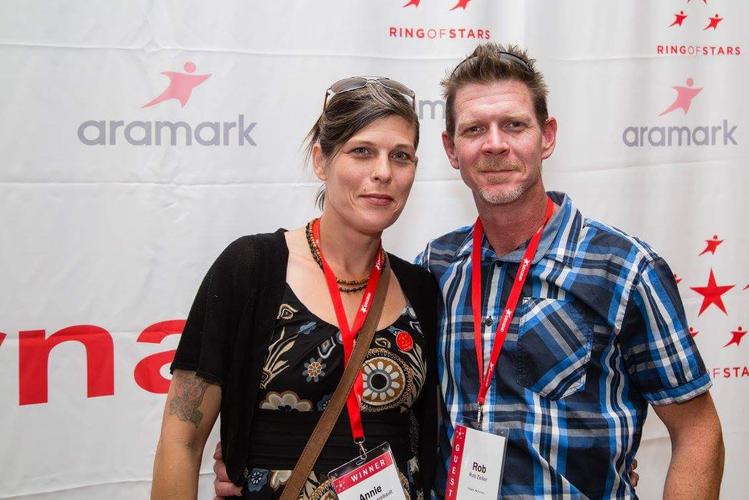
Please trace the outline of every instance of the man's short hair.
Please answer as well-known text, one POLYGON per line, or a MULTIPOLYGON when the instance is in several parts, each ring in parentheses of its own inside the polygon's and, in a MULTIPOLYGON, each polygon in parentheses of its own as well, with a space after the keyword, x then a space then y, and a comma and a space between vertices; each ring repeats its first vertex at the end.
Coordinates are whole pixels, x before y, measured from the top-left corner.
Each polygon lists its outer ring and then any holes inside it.
POLYGON ((454 137, 455 129, 455 118, 454 101, 458 90, 465 85, 473 83, 482 84, 489 84, 496 81, 515 80, 525 83, 530 92, 534 107, 536 118, 540 126, 544 125, 548 117, 548 113, 546 100, 548 91, 542 73, 535 69, 535 60, 528 57, 526 51, 515 45, 506 46, 490 42, 478 46, 473 52, 457 65, 450 75, 442 80, 443 94, 446 100, 446 130, 450 137, 454 137))

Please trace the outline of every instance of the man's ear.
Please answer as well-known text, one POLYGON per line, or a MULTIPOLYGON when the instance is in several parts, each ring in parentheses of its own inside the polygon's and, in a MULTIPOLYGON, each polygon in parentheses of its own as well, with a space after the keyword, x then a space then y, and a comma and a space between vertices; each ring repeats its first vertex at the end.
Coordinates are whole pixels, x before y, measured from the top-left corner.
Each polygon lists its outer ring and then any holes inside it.
POLYGON ((311 155, 312 163, 313 170, 315 174, 321 181, 325 181, 327 179, 327 175, 325 158, 320 147, 319 143, 315 143, 312 147, 311 155))
POLYGON ((455 148, 455 144, 453 138, 449 135, 447 131, 442 131, 442 141, 445 152, 451 165, 455 169, 459 169, 459 164, 456 155, 455 148))
POLYGON ((553 117, 549 117, 543 127, 542 132, 542 159, 546 159, 551 156, 555 148, 556 143, 557 125, 557 120, 553 117))

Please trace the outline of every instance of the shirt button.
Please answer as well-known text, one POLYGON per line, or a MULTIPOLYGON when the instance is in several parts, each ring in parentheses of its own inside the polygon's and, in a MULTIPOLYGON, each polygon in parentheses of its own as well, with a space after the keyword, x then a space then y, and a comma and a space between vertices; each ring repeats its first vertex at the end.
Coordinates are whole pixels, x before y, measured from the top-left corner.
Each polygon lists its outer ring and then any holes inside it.
POLYGON ((485 325, 487 326, 491 326, 493 323, 493 319, 491 316, 487 316, 485 320, 485 325))

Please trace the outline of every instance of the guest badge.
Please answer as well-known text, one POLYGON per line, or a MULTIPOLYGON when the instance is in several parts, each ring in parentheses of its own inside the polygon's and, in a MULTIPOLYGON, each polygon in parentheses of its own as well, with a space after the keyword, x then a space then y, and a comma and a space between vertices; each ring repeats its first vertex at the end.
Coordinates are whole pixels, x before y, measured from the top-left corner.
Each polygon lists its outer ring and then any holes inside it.
POLYGON ((497 499, 499 491, 504 462, 506 443, 506 437, 468 427, 459 423, 455 428, 452 445, 452 453, 449 465, 445 496, 445 500, 464 499, 497 499))
POLYGON ((328 475, 339 500, 378 500, 387 498, 389 500, 405 500, 405 496, 393 455, 388 444, 383 443, 362 455, 331 471, 328 475))

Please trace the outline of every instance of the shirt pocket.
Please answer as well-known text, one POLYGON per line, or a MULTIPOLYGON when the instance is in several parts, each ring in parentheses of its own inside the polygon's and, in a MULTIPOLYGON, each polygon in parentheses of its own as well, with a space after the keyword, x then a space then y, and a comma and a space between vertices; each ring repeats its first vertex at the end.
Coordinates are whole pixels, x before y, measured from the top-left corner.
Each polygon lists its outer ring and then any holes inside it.
POLYGON ((571 395, 584 389, 586 380, 586 365, 591 360, 592 338, 592 330, 591 326, 572 302, 564 300, 541 298, 525 298, 522 302, 517 345, 517 380, 518 384, 546 398, 557 400, 571 395))

